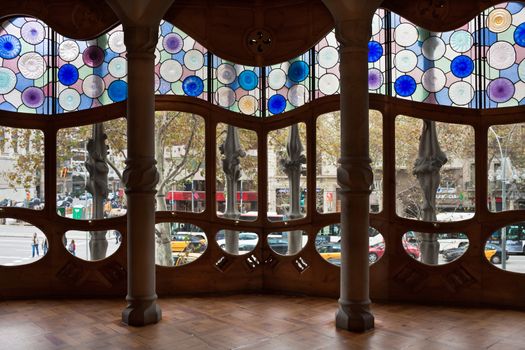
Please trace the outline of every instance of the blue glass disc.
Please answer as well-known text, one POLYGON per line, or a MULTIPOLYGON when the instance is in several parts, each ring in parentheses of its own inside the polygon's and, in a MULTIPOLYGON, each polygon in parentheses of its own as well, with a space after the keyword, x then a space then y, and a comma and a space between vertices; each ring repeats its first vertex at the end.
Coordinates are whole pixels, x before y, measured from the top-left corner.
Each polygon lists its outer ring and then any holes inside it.
POLYGON ((108 94, 110 99, 114 102, 120 102, 126 99, 127 97, 127 84, 125 81, 121 80, 116 80, 111 83, 108 88, 108 94))
POLYGON ((243 70, 245 71, 241 72, 238 78, 239 84, 244 90, 250 91, 256 88, 258 84, 258 78, 255 72, 254 72, 250 70, 243 70))
POLYGON ((415 92, 417 84, 416 83, 414 78, 410 76, 406 75, 403 75, 396 79, 394 86, 397 95, 404 97, 410 96, 415 92))
POLYGON ((307 63, 303 61, 294 61, 290 66, 288 70, 288 76, 290 80, 297 83, 302 81, 305 80, 309 73, 309 67, 307 63))
POLYGON ((281 113, 285 110, 286 106, 286 100, 282 95, 278 94, 271 96, 269 100, 268 101, 268 107, 269 111, 273 114, 277 114, 281 113))
POLYGON ((204 84, 201 78, 200 78, 196 76, 189 76, 183 80, 182 86, 183 90, 186 95, 195 97, 200 95, 203 92, 204 88, 204 84))
POLYGON ((383 49, 381 44, 376 41, 369 41, 368 44, 368 62, 372 63, 377 61, 382 57, 383 53, 383 49))
POLYGON ((72 85, 78 81, 79 75, 78 70, 74 65, 70 64, 66 64, 61 67, 60 68, 58 72, 58 78, 61 84, 68 86, 72 85))
POLYGON ((7 34, 0 36, 0 57, 6 59, 10 59, 14 58, 20 54, 21 50, 21 45, 19 39, 14 36, 10 34, 7 34))
POLYGON ((470 57, 463 55, 454 58, 451 63, 451 70, 454 75, 459 78, 464 78, 472 74, 472 73, 474 69, 474 63, 473 61, 470 57))
POLYGON ((525 23, 522 23, 515 29, 514 34, 514 39, 517 45, 522 46, 520 47, 525 47, 525 23))

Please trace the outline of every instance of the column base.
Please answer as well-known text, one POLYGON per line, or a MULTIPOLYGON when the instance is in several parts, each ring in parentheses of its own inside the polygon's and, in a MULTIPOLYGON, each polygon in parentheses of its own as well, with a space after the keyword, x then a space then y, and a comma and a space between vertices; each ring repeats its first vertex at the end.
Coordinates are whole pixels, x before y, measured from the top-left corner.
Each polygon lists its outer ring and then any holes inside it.
POLYGON ((336 313, 336 327, 342 329, 354 332, 365 332, 374 329, 374 317, 369 308, 369 304, 345 303, 339 302, 339 308, 336 313))
POLYGON ((155 300, 151 301, 152 300, 142 301, 138 300, 134 300, 122 311, 122 322, 130 326, 139 327, 157 323, 162 319, 162 313, 160 307, 155 300))

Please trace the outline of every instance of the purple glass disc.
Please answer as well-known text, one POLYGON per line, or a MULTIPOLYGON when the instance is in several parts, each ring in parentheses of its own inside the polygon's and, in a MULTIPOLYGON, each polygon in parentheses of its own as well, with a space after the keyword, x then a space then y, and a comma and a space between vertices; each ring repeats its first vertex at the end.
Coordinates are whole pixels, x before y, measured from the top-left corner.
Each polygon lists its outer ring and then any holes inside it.
POLYGON ((506 102, 512 98, 515 92, 515 87, 513 83, 509 79, 503 78, 499 78, 494 80, 488 85, 487 90, 488 95, 491 100, 495 102, 500 103, 506 102))
POLYGON ((104 60, 104 52, 100 47, 96 46, 89 46, 83 53, 83 59, 84 63, 90 67, 96 67, 102 64, 104 60))
POLYGON ((380 88, 383 83, 383 79, 381 71, 377 69, 370 69, 368 72, 368 81, 369 89, 371 90, 375 90, 379 88, 380 88))
POLYGON ((165 49, 168 53, 176 53, 178 52, 182 49, 183 45, 183 41, 182 39, 178 34, 174 33, 169 33, 171 34, 166 35, 163 40, 163 45, 165 49))
POLYGON ((30 87, 26 89, 25 89, 22 94, 22 100, 24 104, 28 107, 32 108, 36 108, 42 105, 44 101, 44 95, 43 91, 39 88, 34 87, 30 87))

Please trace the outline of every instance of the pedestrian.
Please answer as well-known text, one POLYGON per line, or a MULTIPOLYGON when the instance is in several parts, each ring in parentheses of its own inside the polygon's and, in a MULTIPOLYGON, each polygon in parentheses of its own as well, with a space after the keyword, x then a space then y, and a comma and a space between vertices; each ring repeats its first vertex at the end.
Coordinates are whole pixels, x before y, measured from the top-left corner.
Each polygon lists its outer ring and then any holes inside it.
POLYGON ((32 244, 32 256, 34 259, 35 255, 35 251, 36 253, 36 255, 39 256, 39 243, 36 231, 33 235, 32 241, 31 246, 32 244))
POLYGON ((46 255, 48 250, 48 242, 47 237, 44 237, 42 244, 42 247, 43 255, 46 255))
POLYGON ((68 251, 73 255, 75 256, 76 254, 76 246, 75 241, 76 240, 72 239, 68 247, 68 251))

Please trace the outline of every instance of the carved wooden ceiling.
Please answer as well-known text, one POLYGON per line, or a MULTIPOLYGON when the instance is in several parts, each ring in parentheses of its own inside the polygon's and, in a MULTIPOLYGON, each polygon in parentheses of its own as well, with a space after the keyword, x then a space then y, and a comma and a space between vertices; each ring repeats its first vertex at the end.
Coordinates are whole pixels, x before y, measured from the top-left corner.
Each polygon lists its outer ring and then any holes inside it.
MULTIPOLYGON (((334 26, 333 19, 321 0, 257 0, 245 1, 223 0, 176 0, 163 18, 186 32, 220 57, 242 64, 257 66, 268 65, 284 61, 302 53, 311 47, 334 26)), ((96 37, 119 24, 119 20, 105 1, 80 0, 3 0, 0 9, 0 18, 23 15, 33 16, 41 19, 63 35, 77 39, 87 39, 96 37)), ((500 0, 475 0, 463 1, 441 0, 384 0, 382 7, 397 13, 416 24, 433 31, 442 31, 454 29, 462 25, 486 8, 501 2, 500 0)))

